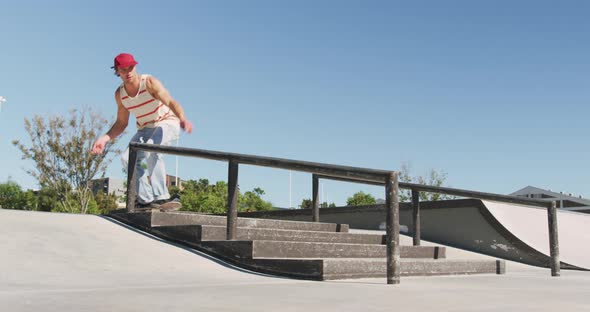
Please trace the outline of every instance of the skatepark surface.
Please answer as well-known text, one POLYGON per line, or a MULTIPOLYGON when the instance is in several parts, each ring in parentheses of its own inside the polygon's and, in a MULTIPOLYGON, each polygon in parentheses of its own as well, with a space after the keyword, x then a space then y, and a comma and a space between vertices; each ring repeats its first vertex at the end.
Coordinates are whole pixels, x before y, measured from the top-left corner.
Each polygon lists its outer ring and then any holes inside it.
MULTIPOLYGON (((402 277, 400 285, 387 285, 384 278, 316 282, 273 277, 246 271, 228 265, 199 252, 164 241, 106 218, 98 216, 4 210, 0 209, 0 264, 0 305, 3 311, 282 311, 391 311, 399 308, 409 311, 590 311, 590 271, 561 270, 561 277, 551 277, 549 270, 508 261, 505 275, 440 276, 436 277, 402 277)), ((487 256, 448 247, 447 258, 483 258, 487 256)), ((411 238, 401 236, 401 244, 411 244, 411 238)))

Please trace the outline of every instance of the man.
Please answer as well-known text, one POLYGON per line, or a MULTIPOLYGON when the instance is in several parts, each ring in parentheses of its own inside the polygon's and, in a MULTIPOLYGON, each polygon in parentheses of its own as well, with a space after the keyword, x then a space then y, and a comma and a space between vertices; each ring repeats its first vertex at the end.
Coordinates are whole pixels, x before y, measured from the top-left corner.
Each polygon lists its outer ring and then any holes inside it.
MULTIPOLYGON (((115 138, 123 132, 128 124, 130 112, 136 117, 137 133, 132 137, 131 142, 136 142, 167 145, 178 139, 181 128, 188 133, 192 132, 192 123, 186 119, 182 106, 174 100, 159 80, 149 75, 139 75, 136 70, 137 63, 132 55, 127 53, 121 53, 115 57, 113 67, 115 74, 121 78, 122 84, 115 90, 115 98, 117 105, 117 119, 109 131, 94 142, 92 153, 97 154, 102 153, 107 142, 115 138)), ((170 207, 170 195, 166 186, 166 175, 164 163, 161 154, 138 151, 136 166, 138 208, 148 209, 153 208, 170 207)))

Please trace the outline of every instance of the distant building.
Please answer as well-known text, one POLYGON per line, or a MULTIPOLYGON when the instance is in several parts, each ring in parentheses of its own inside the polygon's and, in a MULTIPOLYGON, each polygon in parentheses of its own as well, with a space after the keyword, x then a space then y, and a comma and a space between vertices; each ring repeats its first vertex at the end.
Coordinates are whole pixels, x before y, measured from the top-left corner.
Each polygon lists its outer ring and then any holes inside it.
POLYGON ((107 177, 108 178, 103 178, 91 180, 89 184, 92 191, 95 195, 99 192, 103 192, 103 194, 113 194, 113 193, 117 196, 124 196, 127 190, 125 186, 125 181, 122 179, 107 177))
POLYGON ((183 189, 182 185, 184 181, 178 177, 170 175, 167 175, 166 178, 166 185, 168 188, 172 186, 178 186, 181 190, 183 189))
POLYGON ((511 195, 530 198, 540 199, 550 201, 556 201, 557 207, 558 208, 565 210, 580 212, 585 213, 590 213, 590 200, 583 198, 580 196, 575 196, 570 193, 559 192, 555 192, 531 186, 526 187, 510 194, 511 195))

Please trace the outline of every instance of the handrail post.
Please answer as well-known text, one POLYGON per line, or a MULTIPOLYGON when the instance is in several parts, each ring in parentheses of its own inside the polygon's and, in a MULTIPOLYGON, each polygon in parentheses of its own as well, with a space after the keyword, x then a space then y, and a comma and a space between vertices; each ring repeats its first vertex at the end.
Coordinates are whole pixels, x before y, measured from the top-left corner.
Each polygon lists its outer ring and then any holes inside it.
POLYGON ((127 195, 126 208, 128 213, 135 212, 135 203, 137 195, 137 181, 135 177, 136 175, 137 149, 134 147, 130 146, 128 155, 127 188, 127 195))
POLYGON ((313 222, 319 222, 320 218, 319 217, 319 208, 318 193, 319 179, 317 175, 313 173, 312 178, 312 214, 313 222))
POLYGON ((400 257, 399 234, 399 212, 398 189, 398 172, 390 172, 386 178, 386 183, 385 187, 386 191, 386 207, 387 211, 386 220, 386 232, 387 254, 387 284, 400 284, 400 257))
POLYGON ((227 240, 235 240, 237 237, 237 220, 238 184, 238 162, 231 160, 230 159, 228 167, 228 190, 227 231, 227 240))
POLYGON ((550 265, 551 269, 551 275, 555 277, 561 276, 560 275, 559 247, 558 238, 557 218, 556 205, 556 201, 551 201, 547 208, 548 210, 549 241, 550 245, 550 253, 551 261, 550 265))
POLYGON ((416 246, 420 246, 421 234, 420 208, 420 201, 419 197, 420 193, 418 190, 412 189, 411 191, 412 197, 413 219, 413 245, 416 246))

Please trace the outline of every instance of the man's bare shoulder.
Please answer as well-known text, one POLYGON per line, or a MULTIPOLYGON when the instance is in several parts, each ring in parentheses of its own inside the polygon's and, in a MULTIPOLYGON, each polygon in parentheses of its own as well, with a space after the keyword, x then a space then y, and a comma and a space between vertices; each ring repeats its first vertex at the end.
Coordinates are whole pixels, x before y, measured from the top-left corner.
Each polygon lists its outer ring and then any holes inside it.
POLYGON ((157 93, 163 89, 163 85, 162 84, 156 77, 149 75, 146 78, 146 86, 148 90, 151 94, 157 93))
POLYGON ((146 75, 146 81, 147 85, 151 85, 158 84, 159 82, 159 80, 155 77, 151 75, 146 75))
POLYGON ((122 88, 118 87, 116 88, 118 89, 116 89, 114 94, 115 100, 117 104, 117 106, 121 106, 122 108, 122 102, 120 94, 120 89, 122 88))

